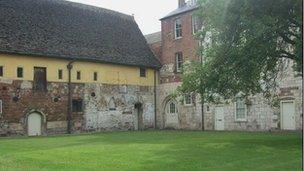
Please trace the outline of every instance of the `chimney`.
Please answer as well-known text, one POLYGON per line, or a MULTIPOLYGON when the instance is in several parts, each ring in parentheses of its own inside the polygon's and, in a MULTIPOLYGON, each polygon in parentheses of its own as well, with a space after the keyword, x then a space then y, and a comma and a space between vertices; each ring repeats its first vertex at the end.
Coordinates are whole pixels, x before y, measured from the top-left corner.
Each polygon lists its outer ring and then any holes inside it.
POLYGON ((185 6, 186 4, 185 0, 178 0, 178 8, 181 8, 185 6))

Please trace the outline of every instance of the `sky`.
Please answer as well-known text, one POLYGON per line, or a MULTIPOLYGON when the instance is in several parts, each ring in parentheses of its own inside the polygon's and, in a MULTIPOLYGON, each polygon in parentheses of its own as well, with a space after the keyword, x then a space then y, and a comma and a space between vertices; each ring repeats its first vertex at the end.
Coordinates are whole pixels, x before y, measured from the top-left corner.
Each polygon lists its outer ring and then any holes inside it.
POLYGON ((134 15, 136 21, 144 35, 156 32, 161 30, 161 24, 159 19, 163 17, 170 12, 177 8, 178 0, 68 0, 70 1, 101 7, 117 11, 126 14, 130 15, 134 15))

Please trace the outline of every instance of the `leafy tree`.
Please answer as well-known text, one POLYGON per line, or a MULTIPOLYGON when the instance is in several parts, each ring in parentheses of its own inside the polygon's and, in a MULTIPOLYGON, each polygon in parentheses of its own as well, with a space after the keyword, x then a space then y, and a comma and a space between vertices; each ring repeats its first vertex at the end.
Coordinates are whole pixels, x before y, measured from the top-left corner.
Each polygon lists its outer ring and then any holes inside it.
POLYGON ((189 92, 196 92, 200 94, 202 98, 202 106, 207 102, 216 102, 220 97, 226 99, 234 98, 238 93, 242 92, 245 96, 259 93, 263 93, 267 97, 271 97, 271 92, 276 86, 278 74, 280 72, 283 61, 287 59, 294 61, 294 70, 303 76, 302 64, 302 33, 303 29, 302 24, 302 0, 199 0, 200 7, 196 14, 203 22, 203 29, 197 33, 196 37, 203 41, 211 35, 212 44, 206 44, 199 49, 199 53, 203 54, 204 59, 204 63, 192 62, 184 67, 183 84, 179 87, 178 92, 184 93, 189 92))
POLYGON ((264 92, 266 96, 270 95, 270 91, 275 88, 278 74, 281 69, 281 65, 284 60, 288 59, 294 61, 294 70, 303 75, 302 64, 302 33, 303 29, 302 22, 302 0, 199 0, 200 6, 197 14, 203 22, 203 29, 195 35, 203 41, 210 32, 212 36, 212 45, 200 47, 200 51, 204 53, 204 57, 206 62, 202 65, 195 64, 187 74, 186 70, 183 79, 183 85, 180 89, 184 91, 193 90, 199 91, 202 89, 208 91, 207 100, 214 100, 214 95, 219 95, 226 98, 230 98, 241 92, 247 95, 264 92), (199 80, 202 81, 195 86, 192 83, 199 80))

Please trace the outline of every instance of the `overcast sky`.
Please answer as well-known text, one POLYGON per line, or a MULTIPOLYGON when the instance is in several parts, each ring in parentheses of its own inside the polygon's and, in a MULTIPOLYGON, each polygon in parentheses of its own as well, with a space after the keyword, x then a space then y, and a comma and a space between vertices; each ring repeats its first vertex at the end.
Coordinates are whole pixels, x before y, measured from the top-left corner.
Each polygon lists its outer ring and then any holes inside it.
POLYGON ((177 8, 177 4, 178 0, 68 0, 71 1, 101 7, 121 12, 127 14, 131 15, 134 14, 135 18, 136 21, 143 33, 144 34, 148 34, 162 30, 161 29, 161 27, 159 19, 161 18, 170 12, 177 8))

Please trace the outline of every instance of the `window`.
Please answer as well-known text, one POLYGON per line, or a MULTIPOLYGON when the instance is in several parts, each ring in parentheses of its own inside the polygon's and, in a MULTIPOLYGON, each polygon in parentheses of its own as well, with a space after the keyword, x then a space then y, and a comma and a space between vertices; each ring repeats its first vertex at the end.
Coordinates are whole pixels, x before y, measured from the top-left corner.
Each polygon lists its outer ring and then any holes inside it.
POLYGON ((58 79, 61 79, 59 80, 63 79, 63 70, 59 69, 58 72, 58 79))
POLYGON ((112 111, 116 110, 115 100, 114 97, 112 97, 109 102, 109 110, 112 111))
POLYGON ((169 107, 169 113, 172 114, 177 113, 177 111, 176 104, 174 102, 170 102, 169 107))
POLYGON ((146 69, 144 68, 140 68, 140 77, 146 77, 146 69))
POLYGON ((174 29, 175 35, 175 39, 183 37, 182 36, 182 26, 181 19, 177 19, 176 21, 175 19, 174 29))
POLYGON ((41 91, 46 91, 47 87, 46 72, 46 68, 38 67, 34 67, 34 80, 33 87, 34 85, 34 90, 41 91))
POLYGON ((236 100, 236 121, 246 121, 247 115, 247 111, 245 101, 243 98, 238 97, 236 100))
POLYGON ((22 67, 18 67, 17 70, 17 77, 19 78, 23 78, 23 68, 22 67))
POLYGON ((77 80, 81 80, 81 72, 79 71, 77 71, 77 80))
POLYGON ((177 114, 178 112, 177 106, 175 101, 170 101, 167 103, 166 110, 168 114, 177 114))
POLYGON ((83 101, 80 99, 76 100, 72 100, 72 111, 75 112, 83 112, 83 101))
POLYGON ((94 72, 93 77, 94 81, 97 81, 98 79, 98 73, 96 72, 94 72))
POLYGON ((0 66, 0 77, 3 77, 3 66, 0 66))
POLYGON ((200 29, 201 31, 202 25, 202 24, 199 18, 199 17, 194 14, 192 17, 192 34, 194 34, 198 32, 200 29))
POLYGON ((176 66, 176 72, 179 72, 177 73, 181 72, 182 67, 183 63, 183 56, 182 52, 179 52, 175 54, 176 66))
POLYGON ((184 104, 189 106, 190 105, 194 104, 193 103, 192 96, 191 94, 187 94, 185 95, 184 96, 184 104))

